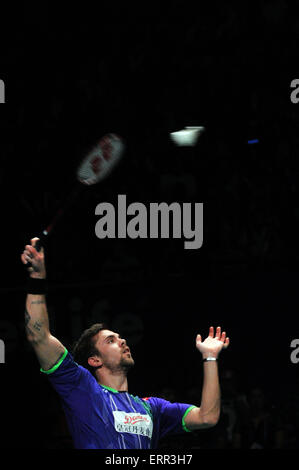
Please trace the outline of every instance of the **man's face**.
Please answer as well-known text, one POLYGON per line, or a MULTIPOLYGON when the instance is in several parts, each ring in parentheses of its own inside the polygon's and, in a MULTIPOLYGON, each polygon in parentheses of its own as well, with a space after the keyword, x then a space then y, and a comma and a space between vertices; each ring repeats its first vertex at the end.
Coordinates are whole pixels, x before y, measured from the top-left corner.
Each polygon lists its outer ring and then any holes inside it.
POLYGON ((127 370, 134 365, 134 361, 131 355, 130 350, 126 343, 126 340, 121 338, 118 334, 110 330, 104 330, 100 331, 96 336, 96 340, 95 345, 99 352, 101 359, 103 363, 103 367, 107 368, 114 372, 118 372, 120 371, 127 370))

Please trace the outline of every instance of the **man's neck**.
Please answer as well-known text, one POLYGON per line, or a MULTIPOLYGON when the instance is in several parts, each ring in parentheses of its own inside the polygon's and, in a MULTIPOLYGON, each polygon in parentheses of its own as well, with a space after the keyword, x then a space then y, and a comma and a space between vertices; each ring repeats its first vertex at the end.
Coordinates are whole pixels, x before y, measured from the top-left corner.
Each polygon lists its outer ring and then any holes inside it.
POLYGON ((109 371, 103 370, 99 371, 98 371, 96 379, 99 384, 113 389, 119 391, 128 391, 128 381, 126 376, 124 373, 118 374, 113 374, 109 371))

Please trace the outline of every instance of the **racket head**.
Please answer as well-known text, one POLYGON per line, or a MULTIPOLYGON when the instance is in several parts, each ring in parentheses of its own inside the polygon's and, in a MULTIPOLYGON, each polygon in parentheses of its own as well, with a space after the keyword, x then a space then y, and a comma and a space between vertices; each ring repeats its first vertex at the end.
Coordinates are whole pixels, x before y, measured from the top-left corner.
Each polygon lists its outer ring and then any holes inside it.
POLYGON ((120 160, 123 155, 125 147, 123 139, 118 134, 110 133, 103 136, 93 149, 87 154, 78 167, 77 172, 77 178, 79 182, 85 185, 93 185, 106 178, 120 160))

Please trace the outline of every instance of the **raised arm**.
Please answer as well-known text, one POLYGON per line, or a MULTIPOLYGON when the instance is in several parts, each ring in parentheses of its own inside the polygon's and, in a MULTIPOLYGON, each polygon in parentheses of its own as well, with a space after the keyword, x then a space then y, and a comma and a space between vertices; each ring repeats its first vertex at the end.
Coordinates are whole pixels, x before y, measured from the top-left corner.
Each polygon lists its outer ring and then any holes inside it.
POLYGON ((28 289, 26 300, 25 313, 25 324, 27 339, 32 344, 42 369, 47 370, 51 369, 58 362, 65 352, 65 348, 58 339, 51 335, 49 328, 49 321, 46 303, 46 298, 41 285, 43 283, 38 280, 46 280, 46 273, 44 253, 43 247, 39 253, 35 248, 38 238, 33 238, 30 245, 26 245, 21 257, 22 262, 26 265, 30 262, 32 267, 28 267, 29 276, 32 280, 31 285, 28 289), (36 282, 36 286, 32 284, 36 282))
POLYGON ((225 332, 221 333, 221 328, 217 326, 215 338, 214 335, 214 328, 210 326, 209 335, 202 343, 200 334, 196 336, 196 348, 202 353, 204 374, 201 401, 200 407, 196 407, 191 410, 186 417, 185 422, 188 429, 192 431, 198 429, 211 427, 217 424, 220 416, 221 402, 221 395, 219 382, 217 358, 222 349, 228 347, 229 343, 229 338, 227 337, 225 332))

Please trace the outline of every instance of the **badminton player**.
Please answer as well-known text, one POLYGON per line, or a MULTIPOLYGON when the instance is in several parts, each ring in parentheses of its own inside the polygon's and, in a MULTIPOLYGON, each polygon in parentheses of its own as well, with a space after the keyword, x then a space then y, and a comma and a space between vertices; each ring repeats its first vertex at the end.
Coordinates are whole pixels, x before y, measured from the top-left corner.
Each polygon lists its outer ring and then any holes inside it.
MULTIPOLYGON (((196 338, 196 347, 202 356, 203 366, 203 383, 200 408, 192 404, 174 403, 155 397, 140 398, 129 393, 127 373, 135 365, 131 351, 124 338, 101 323, 94 324, 82 333, 71 354, 61 342, 50 333, 46 301, 46 268, 43 248, 39 252, 34 247, 38 238, 33 238, 30 245, 26 245, 21 257, 23 264, 30 264, 25 313, 26 336, 33 347, 41 367, 41 372, 47 375, 52 385, 60 396, 74 447, 80 449, 154 449, 158 447, 159 440, 166 436, 212 427, 218 422, 220 413, 220 391, 217 358, 222 349, 229 345, 229 339, 220 327, 210 329, 208 336, 203 342, 199 334, 196 338)), ((201 373, 199 364, 194 367, 195 374, 201 373)))

